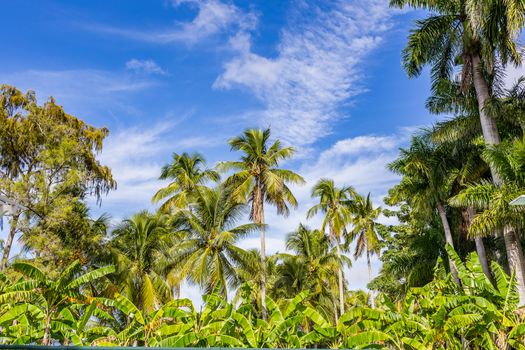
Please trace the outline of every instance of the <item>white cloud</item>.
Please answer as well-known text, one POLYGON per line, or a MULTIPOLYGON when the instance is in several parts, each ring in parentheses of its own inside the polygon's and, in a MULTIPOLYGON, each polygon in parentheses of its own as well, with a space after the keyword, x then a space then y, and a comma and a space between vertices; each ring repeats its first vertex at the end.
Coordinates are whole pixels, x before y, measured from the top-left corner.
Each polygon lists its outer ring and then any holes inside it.
POLYGON ((134 40, 164 44, 180 42, 191 44, 210 37, 230 30, 239 31, 249 30, 254 28, 257 22, 257 16, 253 13, 246 13, 231 3, 226 3, 219 0, 177 0, 172 2, 175 7, 185 5, 197 8, 197 13, 193 19, 189 21, 177 21, 173 27, 167 28, 160 30, 152 30, 148 31, 135 29, 130 29, 100 25, 89 24, 84 26, 86 29, 107 34, 115 35, 134 40))
POLYGON ((0 72, 0 79, 3 83, 12 84, 22 90, 35 90, 40 103, 53 96, 59 104, 64 106, 67 112, 75 114, 82 118, 93 117, 97 114, 110 115, 115 111, 123 112, 127 114, 137 114, 138 112, 129 102, 128 97, 158 85, 157 81, 144 77, 135 76, 122 72, 111 72, 103 70, 87 69, 77 69, 73 70, 29 70, 17 72, 0 72))
POLYGON ((362 83, 364 58, 381 42, 381 36, 389 26, 389 20, 393 13, 385 0, 358 0, 350 2, 341 1, 321 6, 301 2, 296 14, 292 16, 288 29, 282 31, 277 57, 269 58, 261 56, 252 51, 251 38, 247 32, 241 32, 230 39, 230 46, 237 54, 224 65, 224 70, 214 83, 214 87, 227 89, 236 86, 246 87, 265 103, 266 109, 259 114, 260 123, 271 126, 278 136, 295 145, 308 145, 330 133, 330 128, 334 121, 341 117, 338 109, 350 98, 364 91, 362 83))
POLYGON ((134 58, 126 62, 126 69, 136 72, 142 73, 153 74, 158 74, 163 75, 167 72, 159 66, 155 61, 150 59, 148 60, 140 60, 134 58))
MULTIPOLYGON (((314 161, 306 162, 296 171, 305 178, 307 183, 303 186, 294 186, 293 191, 299 203, 298 209, 292 211, 288 219, 277 215, 274 209, 269 207, 265 211, 267 216, 266 221, 269 225, 267 246, 269 252, 281 251, 285 245, 285 238, 286 234, 296 229, 300 222, 312 228, 320 228, 323 218, 319 215, 309 220, 306 219, 306 212, 316 203, 310 196, 312 186, 321 178, 333 178, 337 186, 348 185, 353 185, 360 194, 365 195, 370 191, 375 205, 383 205, 382 200, 388 189, 398 181, 398 177, 387 170, 386 166, 398 156, 398 148, 404 145, 408 140, 409 134, 405 133, 405 128, 401 128, 398 132, 392 135, 366 135, 340 140, 327 149, 319 153, 314 161)), ((351 289, 365 288, 368 281, 368 272, 365 259, 359 259, 353 262, 353 266, 346 274, 351 289)), ((373 275, 378 274, 380 263, 377 257, 372 257, 373 275)), ((257 247, 255 238, 251 244, 257 247)), ((388 218, 380 219, 388 223, 388 218)))
POLYGON ((106 141, 100 159, 102 163, 110 167, 117 183, 117 190, 110 192, 103 202, 103 209, 124 216, 141 209, 152 208, 151 199, 154 193, 166 183, 158 179, 162 166, 171 160, 171 153, 186 150, 200 149, 214 146, 219 142, 217 138, 191 137, 177 137, 176 120, 167 122, 160 122, 149 127, 129 127, 110 135, 106 141))

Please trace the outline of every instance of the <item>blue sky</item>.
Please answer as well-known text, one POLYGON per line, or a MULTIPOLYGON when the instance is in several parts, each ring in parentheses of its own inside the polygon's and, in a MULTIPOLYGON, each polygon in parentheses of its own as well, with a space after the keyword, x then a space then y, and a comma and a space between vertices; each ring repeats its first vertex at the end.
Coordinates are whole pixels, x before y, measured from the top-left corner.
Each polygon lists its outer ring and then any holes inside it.
MULTIPOLYGON (((210 165, 220 160, 233 159, 238 155, 229 152, 226 141, 246 128, 271 126, 273 135, 298 148, 298 157, 285 165, 303 174, 308 181, 306 186, 295 189, 300 205, 287 220, 277 217, 272 209, 268 210, 269 233, 268 250, 283 250, 283 237, 305 218, 304 213, 312 203, 309 197, 310 186, 321 177, 332 177, 340 184, 354 185, 362 194, 371 191, 377 205, 396 178, 384 168, 408 139, 410 132, 435 120, 423 108, 429 89, 428 75, 409 81, 399 64, 409 28, 419 13, 389 9, 385 0, 312 1, 158 0, 70 1, 19 1, 2 3, 3 53, 0 57, 0 82, 35 91, 41 102, 51 95, 69 112, 97 126, 106 126, 111 130, 101 159, 113 169, 119 188, 103 200, 102 206, 93 208, 94 215, 107 211, 117 220, 143 208, 151 208, 150 197, 162 184, 157 179, 160 167, 169 160, 172 152, 197 151, 205 155, 210 165)), ((364 288, 367 280, 365 261, 357 261, 348 273, 350 288, 364 288)), ((258 246, 256 236, 241 243, 246 247, 258 246)), ((379 262, 374 260, 374 272, 379 268, 379 262)), ((318 218, 307 223, 316 227, 318 218)))

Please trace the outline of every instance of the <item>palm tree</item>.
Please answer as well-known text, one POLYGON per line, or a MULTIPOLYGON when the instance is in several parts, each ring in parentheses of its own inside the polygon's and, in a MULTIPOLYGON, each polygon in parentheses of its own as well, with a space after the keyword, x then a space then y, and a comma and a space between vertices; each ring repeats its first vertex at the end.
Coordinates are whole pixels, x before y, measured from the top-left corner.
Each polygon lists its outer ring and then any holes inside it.
POLYGON ((266 292, 266 281, 265 262, 266 258, 265 245, 265 227, 264 204, 267 203, 276 206, 278 214, 287 216, 289 212, 288 205, 297 207, 297 201, 287 184, 304 184, 304 179, 293 171, 279 168, 279 162, 291 158, 295 152, 294 147, 283 147, 279 139, 269 145, 270 129, 248 129, 240 136, 232 138, 229 142, 232 150, 244 152, 240 160, 224 162, 219 165, 220 169, 224 171, 234 170, 233 174, 226 179, 225 184, 234 189, 232 194, 237 200, 251 204, 250 219, 259 226, 261 245, 260 253, 263 270, 261 276, 261 294, 262 316, 266 320, 266 308, 265 304, 266 292))
MULTIPOLYGON (((491 112, 493 92, 492 80, 494 79, 496 57, 503 66, 509 63, 520 64, 521 58, 515 40, 524 25, 525 2, 518 0, 391 0, 391 6, 402 7, 406 5, 430 10, 432 14, 427 18, 416 23, 416 28, 411 31, 408 44, 403 53, 403 64, 410 77, 419 75, 425 65, 431 65, 433 88, 437 88, 441 80, 449 80, 454 73, 455 62, 461 62, 461 83, 465 91, 472 83, 475 91, 481 127, 486 145, 496 145, 501 143, 495 117, 491 112)), ((525 260, 515 230, 507 230, 503 235, 510 267, 516 273, 519 283, 521 303, 525 303, 525 260)), ((501 176, 495 167, 491 166, 493 182, 499 187, 502 183, 501 176)))
MULTIPOLYGON (((342 261, 341 247, 340 249, 341 240, 346 233, 346 227, 350 222, 352 214, 350 210, 353 201, 357 194, 352 187, 348 186, 340 188, 336 187, 333 180, 329 179, 320 179, 314 186, 312 190, 312 198, 319 198, 319 203, 310 208, 307 213, 307 217, 310 218, 317 214, 320 211, 324 213, 324 217, 321 230, 324 234, 328 225, 329 233, 329 238, 336 249, 338 259, 342 261)), ((338 269, 339 304, 340 303, 339 309, 341 316, 344 312, 344 280, 342 267, 342 263, 338 269)))
MULTIPOLYGON (((473 218, 469 230, 469 234, 475 237, 487 236, 496 230, 502 230, 506 234, 525 224, 525 219, 522 207, 514 207, 509 204, 513 199, 525 193, 525 161, 524 157, 525 151, 525 138, 505 141, 499 145, 489 147, 483 151, 482 157, 489 164, 496 169, 504 181, 500 186, 483 179, 471 184, 449 201, 452 205, 474 208, 481 211, 473 218)), ((518 283, 524 283, 519 274, 515 274, 518 283)), ((520 289, 520 300, 525 300, 525 295, 521 295, 522 290, 520 289)))
POLYGON ((218 289, 223 296, 227 297, 227 288, 236 284, 238 280, 236 269, 239 265, 251 263, 251 254, 235 245, 242 239, 256 230, 258 225, 250 223, 237 225, 237 223, 245 213, 245 205, 232 199, 230 189, 221 186, 215 189, 203 188, 199 189, 195 196, 195 206, 193 210, 182 210, 177 214, 183 231, 187 233, 187 238, 176 246, 172 257, 174 261, 173 268, 180 269, 182 275, 186 277, 190 282, 198 285, 203 288, 209 293, 218 289))
POLYGON ((351 206, 352 216, 351 222, 353 227, 349 234, 350 239, 347 242, 355 241, 357 242, 354 253, 355 260, 366 252, 369 280, 371 279, 371 263, 370 258, 371 254, 380 254, 380 240, 377 229, 377 219, 382 211, 381 207, 374 208, 369 193, 366 198, 366 199, 361 196, 356 196, 351 206))
POLYGON ((153 203, 165 202, 158 209, 163 212, 167 212, 173 209, 181 209, 192 203, 192 196, 198 188, 204 186, 207 182, 211 181, 215 182, 219 180, 219 175, 215 170, 205 168, 205 161, 204 157, 197 153, 191 154, 184 153, 180 154, 174 153, 172 156, 172 163, 163 167, 159 179, 169 179, 174 180, 165 187, 157 191, 152 199, 153 203))
POLYGON ((82 266, 79 261, 75 261, 66 268, 56 279, 52 279, 45 273, 37 267, 27 262, 17 262, 12 265, 12 268, 23 275, 27 279, 22 279, 15 283, 5 290, 3 294, 0 294, 0 304, 15 300, 19 302, 25 302, 35 306, 39 310, 43 317, 43 330, 42 345, 52 345, 51 332, 51 325, 54 320, 60 317, 61 312, 70 305, 71 301, 81 302, 85 301, 86 297, 84 293, 83 287, 102 277, 111 273, 115 270, 113 266, 107 266, 88 272, 82 273, 82 266))
MULTIPOLYGON (((388 165, 391 171, 403 176, 399 184, 390 190, 390 197, 394 202, 404 201, 408 202, 414 210, 424 213, 431 213, 436 209, 441 221, 446 241, 451 247, 455 246, 445 206, 452 190, 451 186, 454 182, 458 171, 451 166, 449 154, 446 149, 431 145, 428 134, 412 137, 410 149, 401 149, 401 154, 399 158, 388 165)), ((450 260, 451 271, 454 278, 458 283, 457 271, 454 262, 450 260)))
POLYGON ((113 238, 109 244, 112 260, 116 267, 115 282, 120 292, 130 299, 144 311, 148 312, 154 310, 162 303, 171 299, 171 290, 164 278, 164 266, 170 263, 170 250, 176 242, 176 237, 169 228, 165 218, 142 211, 125 220, 112 232, 113 238))
POLYGON ((350 267, 352 262, 344 257, 340 258, 331 247, 329 239, 321 230, 311 230, 300 224, 296 231, 289 233, 286 240, 286 249, 292 253, 277 254, 281 262, 277 268, 277 278, 275 282, 275 290, 277 296, 290 298, 305 290, 310 291, 310 303, 314 302, 314 307, 323 312, 324 316, 328 318, 334 318, 337 324, 337 296, 332 291, 332 286, 337 283, 335 276, 342 263, 350 267), (283 290, 286 295, 279 295, 283 290))

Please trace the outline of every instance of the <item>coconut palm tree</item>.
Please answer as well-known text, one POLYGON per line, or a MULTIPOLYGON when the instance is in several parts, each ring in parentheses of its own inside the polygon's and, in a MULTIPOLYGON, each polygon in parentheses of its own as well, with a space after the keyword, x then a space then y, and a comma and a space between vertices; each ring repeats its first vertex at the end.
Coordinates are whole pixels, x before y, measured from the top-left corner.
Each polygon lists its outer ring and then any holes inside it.
MULTIPOLYGON (((390 4, 397 7, 410 6, 430 10, 432 14, 427 19, 416 21, 416 28, 411 31, 408 44, 403 52, 403 64, 409 76, 413 77, 420 74, 424 66, 431 65, 433 89, 437 88, 442 80, 451 80, 456 63, 461 61, 461 84, 464 90, 473 85, 475 92, 481 128, 486 145, 496 145, 500 143, 500 137, 496 123, 496 119, 491 106, 493 98, 493 81, 496 74, 496 63, 498 59, 503 66, 509 63, 517 64, 521 62, 521 57, 515 41, 525 23, 525 2, 517 0, 391 0, 390 4)), ((506 230, 503 235, 510 267, 516 274, 519 283, 521 303, 525 303, 525 259, 516 234, 515 230, 506 230)), ((499 187, 502 183, 501 176, 495 167, 491 166, 493 182, 499 187)))
POLYGON ((204 157, 197 153, 191 154, 185 153, 180 154, 174 153, 172 156, 172 162, 163 167, 159 179, 164 180, 168 179, 173 180, 166 187, 162 188, 156 192, 152 199, 153 203, 158 203, 164 201, 159 210, 162 212, 167 212, 171 210, 184 208, 192 202, 192 196, 198 188, 202 187, 208 182, 215 182, 219 180, 219 175, 215 170, 207 169, 204 157))
MULTIPOLYGON (((321 231, 326 234, 326 228, 328 227, 329 238, 334 246, 339 260, 342 261, 343 257, 341 253, 341 240, 346 233, 346 227, 350 222, 352 214, 350 210, 353 201, 357 194, 355 190, 350 186, 336 187, 334 181, 330 179, 320 179, 314 186, 311 193, 312 197, 319 199, 319 203, 310 208, 307 213, 308 219, 314 216, 319 212, 324 213, 324 216, 321 231)), ((339 305, 339 309, 341 316, 344 312, 344 280, 342 263, 338 269, 339 305)))
POLYGON ((253 255, 235 245, 242 239, 257 230, 259 226, 252 223, 238 224, 246 211, 246 206, 232 199, 232 190, 221 186, 215 189, 205 188, 200 188, 195 196, 195 205, 193 210, 182 210, 176 215, 182 226, 181 230, 187 233, 187 238, 176 246, 172 257, 174 261, 173 268, 179 269, 189 282, 200 286, 210 293, 216 291, 227 297, 227 287, 238 284, 237 266, 244 264, 252 264, 253 255))
POLYGON ((361 196, 356 196, 351 206, 352 216, 351 223, 353 227, 349 234, 349 238, 346 243, 355 241, 356 245, 354 253, 354 258, 356 259, 366 253, 369 279, 371 279, 371 263, 370 258, 372 254, 380 255, 380 239, 377 228, 378 225, 377 220, 382 211, 381 207, 374 208, 369 193, 365 199, 361 196))
POLYGON ((266 320, 266 308, 265 304, 266 292, 266 281, 265 262, 266 258, 265 239, 265 220, 264 207, 265 203, 273 205, 277 208, 277 214, 287 216, 289 212, 289 205, 296 207, 297 201, 287 184, 301 184, 305 182, 301 176, 290 170, 279 168, 279 162, 291 158, 295 152, 294 147, 283 147, 279 139, 270 144, 270 129, 248 129, 240 136, 232 138, 229 142, 232 150, 243 152, 240 161, 230 161, 219 164, 219 170, 235 172, 226 179, 225 184, 233 189, 232 194, 238 201, 251 204, 250 219, 260 228, 260 253, 262 270, 261 279, 261 294, 262 316, 266 320))
MULTIPOLYGON (((390 196, 393 201, 400 201, 404 200, 409 203, 414 210, 425 213, 430 213, 436 209, 441 221, 446 241, 451 247, 455 246, 451 228, 447 216, 446 203, 451 194, 451 186, 454 182, 458 171, 451 166, 448 150, 431 145, 428 133, 412 138, 411 144, 408 149, 401 149, 400 157, 388 165, 390 170, 402 176, 400 183, 390 190, 390 196)), ((453 261, 449 259, 452 274, 458 283, 457 270, 453 261)))
POLYGON ((114 280, 119 292, 129 298, 145 312, 153 311, 162 303, 172 299, 171 290, 164 278, 165 268, 171 258, 170 250, 177 241, 168 224, 165 217, 152 214, 142 211, 125 220, 112 231, 113 238, 109 244, 112 261, 116 267, 116 272, 114 280))
MULTIPOLYGON (((489 147, 483 151, 482 157, 489 164, 496 169, 504 181, 502 185, 498 186, 492 182, 482 179, 469 185, 461 192, 448 201, 455 206, 471 207, 480 211, 472 220, 469 230, 469 234, 475 237, 483 237, 491 234, 496 230, 502 230, 506 233, 525 224, 525 219, 522 206, 514 207, 508 204, 514 199, 525 192, 525 144, 525 138, 503 141, 500 145, 489 147)), ((520 280, 517 274, 516 279, 520 280)))
POLYGON ((289 233, 286 240, 286 249, 291 253, 281 253, 277 255, 281 263, 277 266, 277 277, 275 283, 275 295, 279 297, 292 297, 307 289, 310 293, 309 301, 327 318, 334 319, 337 324, 337 294, 333 293, 333 286, 337 284, 337 272, 341 265, 351 266, 351 261, 344 256, 339 258, 335 250, 331 246, 329 238, 320 230, 311 230, 307 227, 300 224, 296 231, 289 233), (279 295, 279 292, 285 292, 285 295, 279 295))

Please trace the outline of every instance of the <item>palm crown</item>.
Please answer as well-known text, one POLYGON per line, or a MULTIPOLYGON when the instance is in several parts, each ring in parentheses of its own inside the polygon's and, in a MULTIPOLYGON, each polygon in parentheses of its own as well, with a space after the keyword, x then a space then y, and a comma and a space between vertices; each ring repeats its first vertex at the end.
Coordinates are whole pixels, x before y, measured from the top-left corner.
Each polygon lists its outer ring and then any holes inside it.
POLYGON ((172 163, 164 166, 161 172, 160 179, 171 179, 172 181, 165 187, 156 192, 152 200, 155 203, 164 201, 160 208, 161 211, 167 211, 171 209, 183 208, 192 202, 192 196, 196 190, 210 181, 215 182, 219 180, 219 175, 215 170, 205 168, 205 161, 204 157, 197 153, 191 154, 184 153, 180 154, 174 153, 172 157, 172 163))

